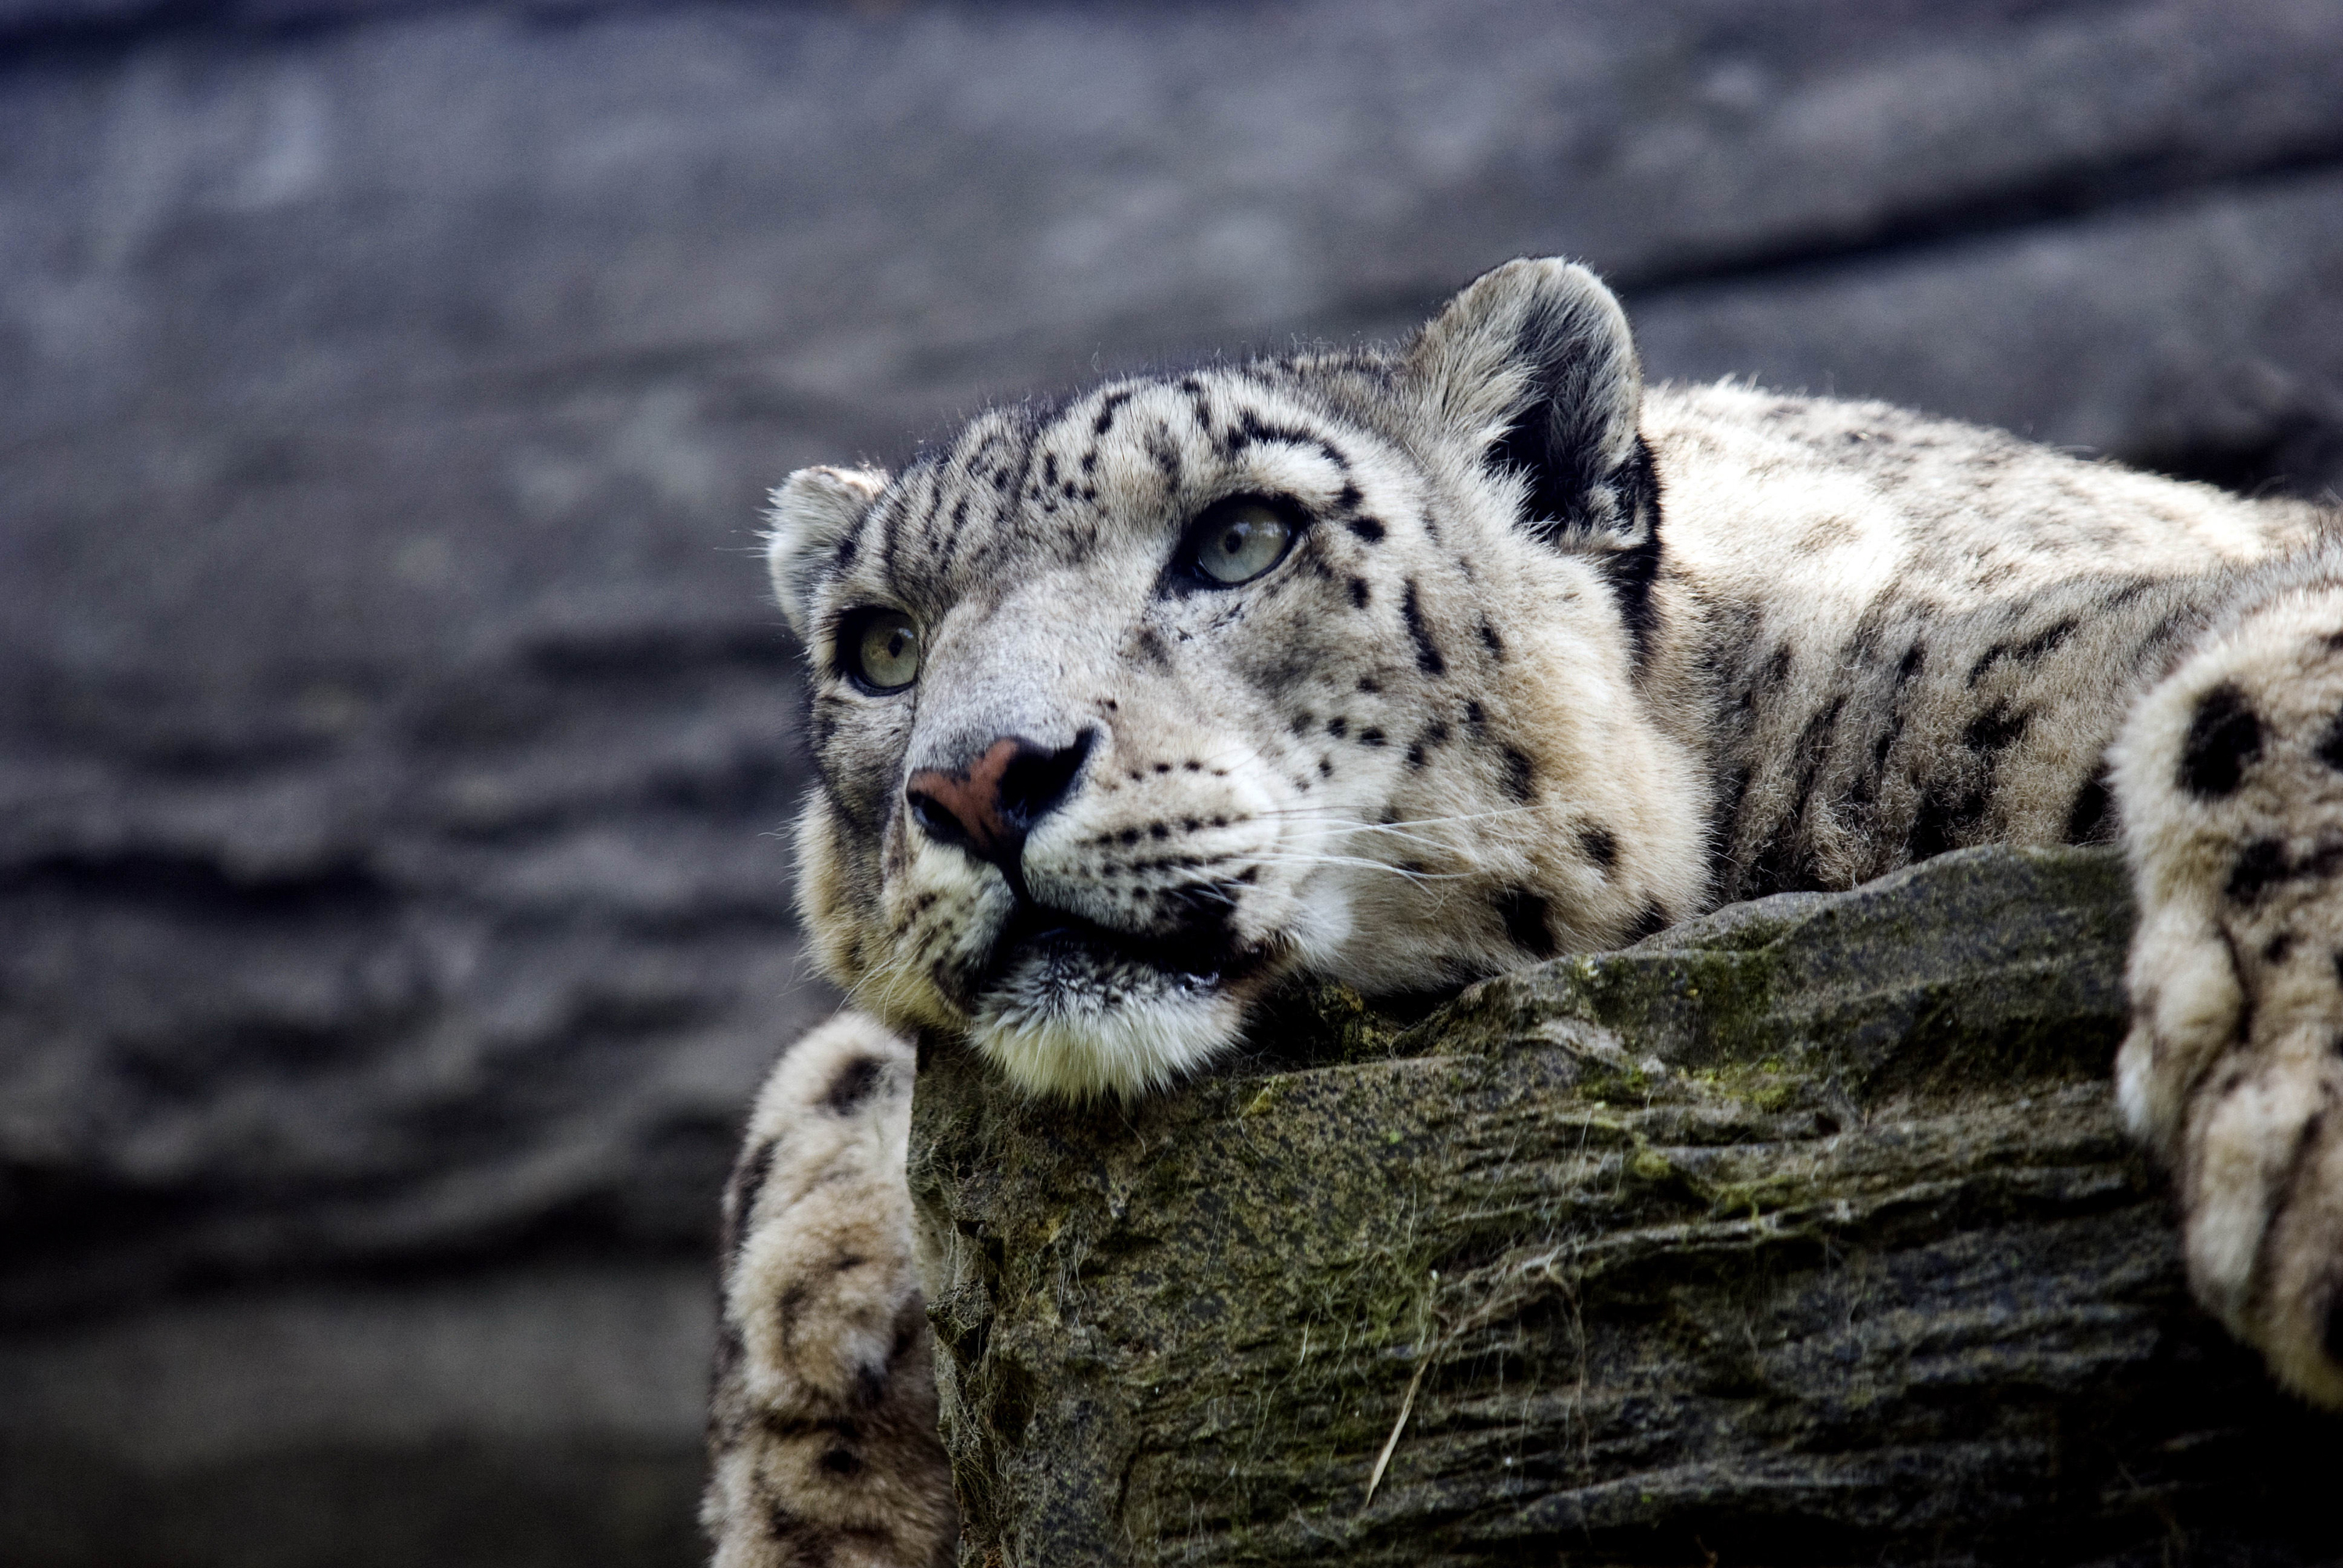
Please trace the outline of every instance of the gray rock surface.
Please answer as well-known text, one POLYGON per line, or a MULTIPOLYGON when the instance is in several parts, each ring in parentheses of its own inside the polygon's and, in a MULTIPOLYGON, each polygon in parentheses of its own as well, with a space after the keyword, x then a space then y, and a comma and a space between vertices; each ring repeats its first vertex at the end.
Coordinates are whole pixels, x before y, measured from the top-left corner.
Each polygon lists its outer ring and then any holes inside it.
POLYGON ((2343 1425, 2291 1402, 2189 1302, 2164 1198, 2117 1131, 2104 1074, 2123 1024, 2120 970, 2132 914, 2114 851, 1960 850, 1845 895, 1793 894, 1731 909, 1620 953, 1566 958, 1485 982, 1411 1029, 1333 991, 1256 1030, 1257 1060, 1125 1111, 1048 1107, 1004 1093, 964 1049, 933 1046, 914 1103, 912 1192, 942 1259, 932 1292, 946 1438, 969 1509, 962 1563, 1476 1564, 1641 1562, 2150 1563, 2185 1542, 2193 1560, 2313 1564, 2343 1554, 2343 1533, 2319 1487, 2343 1425))
MULTIPOLYGON (((1149 359, 1403 329, 1465 276, 1519 251, 1584 255, 1628 289, 1655 375, 1737 374, 1902 400, 2245 484, 2343 482, 2343 15, 2324 0, 1617 2, 1282 1, 1266 6, 427 3, 422 0, 0 0, 0 1407, 58 1334, 116 1316, 270 1311, 283 1290, 362 1288, 462 1332, 433 1291, 554 1265, 635 1271, 700 1265, 732 1130, 765 1061, 830 997, 803 982, 782 828, 802 779, 792 658, 751 557, 760 491, 799 462, 903 450, 973 403, 1149 359)), ((32 1550, 0 1509, 0 1558, 38 1563, 238 1561, 228 1546, 32 1550)), ((106 1421, 34 1402, 92 1475, 130 1475, 106 1421)), ((96 1481, 76 1494, 113 1528, 143 1514, 96 1481)))

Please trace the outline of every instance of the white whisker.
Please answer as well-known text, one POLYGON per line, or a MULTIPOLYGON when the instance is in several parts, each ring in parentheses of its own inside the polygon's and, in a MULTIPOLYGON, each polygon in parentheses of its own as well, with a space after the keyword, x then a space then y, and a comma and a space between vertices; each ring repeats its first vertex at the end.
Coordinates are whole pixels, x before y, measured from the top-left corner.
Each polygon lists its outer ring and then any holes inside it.
POLYGON ((1340 866, 1386 873, 1416 882, 1467 879, 1469 873, 1445 873, 1413 869, 1363 857, 1295 850, 1262 852, 1248 858, 1262 863, 1308 866, 1340 866))

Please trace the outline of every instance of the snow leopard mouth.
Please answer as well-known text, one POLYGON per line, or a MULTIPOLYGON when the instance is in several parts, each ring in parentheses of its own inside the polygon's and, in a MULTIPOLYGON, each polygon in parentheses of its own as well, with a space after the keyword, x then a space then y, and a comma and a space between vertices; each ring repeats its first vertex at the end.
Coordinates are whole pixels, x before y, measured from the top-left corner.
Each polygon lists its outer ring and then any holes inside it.
POLYGON ((1086 980, 1135 969, 1191 990, 1217 989, 1251 977, 1268 965, 1273 955, 1271 946, 1241 941, 1221 919, 1204 918, 1172 931, 1141 934, 1115 930, 1074 914, 1021 898, 997 937, 975 988, 980 993, 994 990, 1013 976, 1058 975, 1086 980))
POLYGON ((970 1039, 1020 1088, 1081 1101, 1104 1094, 1128 1097, 1168 1085, 1197 1069, 1237 1038, 1252 1002, 1274 976, 1289 944, 1240 940, 1222 910, 1170 930, 1148 934, 1121 930, 1046 906, 1021 901, 996 940, 980 989, 968 1006, 970 1039))

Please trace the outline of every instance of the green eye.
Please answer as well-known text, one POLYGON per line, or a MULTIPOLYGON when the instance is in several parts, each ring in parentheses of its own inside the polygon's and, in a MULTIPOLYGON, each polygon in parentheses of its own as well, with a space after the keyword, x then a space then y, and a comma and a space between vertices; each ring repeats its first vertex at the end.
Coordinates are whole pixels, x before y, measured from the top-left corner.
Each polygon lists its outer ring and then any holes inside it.
POLYGON ((1284 558, 1295 534, 1292 525, 1274 508, 1256 498, 1237 498, 1211 508, 1199 523, 1193 554, 1195 570, 1212 583, 1232 587, 1261 576, 1284 558))
POLYGON ((873 609, 851 617, 842 629, 840 642, 849 671, 869 688, 880 691, 893 691, 910 685, 920 672, 921 653, 918 630, 908 615, 895 609, 873 609))

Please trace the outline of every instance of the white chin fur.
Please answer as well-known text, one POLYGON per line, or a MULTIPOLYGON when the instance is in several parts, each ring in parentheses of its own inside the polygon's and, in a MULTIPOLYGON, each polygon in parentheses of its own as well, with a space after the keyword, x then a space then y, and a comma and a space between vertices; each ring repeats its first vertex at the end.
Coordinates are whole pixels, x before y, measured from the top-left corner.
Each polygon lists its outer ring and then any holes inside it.
POLYGON ((1196 1069, 1238 1037, 1243 1010, 1237 1000, 1215 989, 1173 976, 1122 970, 1109 978, 1018 973, 984 999, 970 1030, 974 1043, 1012 1082, 1027 1091, 1080 1101, 1111 1093, 1127 1099, 1163 1087, 1196 1069))

